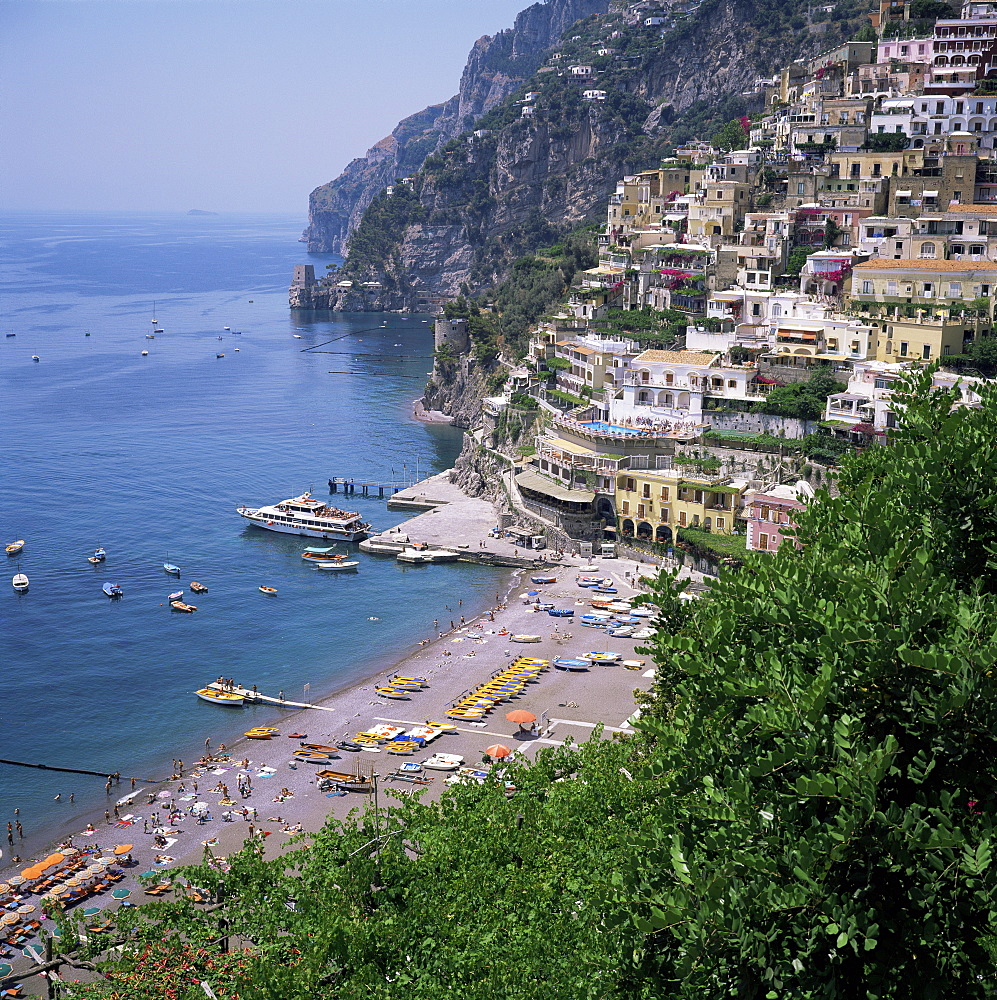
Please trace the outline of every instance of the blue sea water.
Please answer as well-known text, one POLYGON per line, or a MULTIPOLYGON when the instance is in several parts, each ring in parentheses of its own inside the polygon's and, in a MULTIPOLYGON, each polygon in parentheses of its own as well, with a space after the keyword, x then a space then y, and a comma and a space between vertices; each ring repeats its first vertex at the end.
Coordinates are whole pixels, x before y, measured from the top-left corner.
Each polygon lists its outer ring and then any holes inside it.
MULTIPOLYGON (((491 603, 503 576, 499 570, 462 564, 412 568, 364 554, 359 574, 321 573, 300 559, 302 539, 252 529, 234 513, 237 506, 275 502, 310 488, 323 497, 333 474, 386 482, 409 481, 450 467, 460 447, 460 431, 415 422, 410 411, 430 369, 431 329, 425 318, 375 314, 291 314, 286 291, 294 263, 335 261, 307 254, 297 240, 304 220, 274 216, 92 215, 5 215, 0 284, 0 386, 3 470, 0 474, 0 542, 27 539, 22 556, 5 560, 9 578, 0 587, 0 757, 154 778, 167 775, 171 758, 197 759, 207 735, 216 743, 275 718, 274 708, 223 709, 198 701, 192 691, 221 675, 299 700, 309 684, 311 699, 355 681, 414 648, 459 595, 471 610, 491 603), (181 567, 183 586, 196 579, 209 586, 193 615, 172 614, 165 600, 178 583, 161 568, 167 559, 181 567), (30 591, 17 595, 9 584, 18 563, 30 579, 30 591), (125 597, 110 602, 100 590, 106 580, 121 585, 125 597), (100 544, 108 560, 95 569, 85 559, 100 544), (277 587, 276 598, 259 593, 259 584, 277 587), (154 319, 164 332, 146 340, 154 319)), ((20 854, 82 826, 94 808, 106 807, 102 779, 0 765, 0 830, 16 809, 29 837, 20 854)), ((405 520, 377 499, 357 497, 349 502, 380 530, 405 520)))

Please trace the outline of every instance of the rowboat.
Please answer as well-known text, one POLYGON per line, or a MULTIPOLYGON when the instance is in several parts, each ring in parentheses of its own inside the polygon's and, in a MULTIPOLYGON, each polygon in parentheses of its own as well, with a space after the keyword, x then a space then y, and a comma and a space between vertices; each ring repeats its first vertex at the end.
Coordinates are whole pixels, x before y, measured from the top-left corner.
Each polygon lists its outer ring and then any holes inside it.
POLYGON ((192 581, 190 585, 191 592, 200 593, 205 593, 209 590, 206 586, 196 581, 192 581))
POLYGON ((116 598, 122 596, 123 590, 117 585, 110 582, 105 582, 102 587, 103 592, 110 598, 116 598))
POLYGON ((17 540, 5 546, 5 551, 8 556, 13 556, 19 554, 22 550, 25 544, 25 540, 17 540))
POLYGON ((555 583, 557 579, 555 576, 531 576, 531 582, 538 585, 551 584, 555 583))
POLYGON ((244 735, 255 734, 261 734, 270 736, 279 735, 279 729, 271 727, 254 727, 244 735))
POLYGON ((233 707, 241 707, 245 701, 242 696, 234 693, 219 691, 209 688, 204 688, 195 692, 199 698, 208 702, 233 707))
POLYGON ((319 763, 328 763, 331 759, 330 755, 313 751, 305 750, 298 750, 293 752, 293 757, 297 760, 319 764, 319 763))
POLYGON ((359 561, 354 560, 352 561, 324 561, 316 563, 317 569, 327 571, 357 571, 359 565, 359 561))
POLYGON ((514 634, 509 636, 509 641, 520 643, 529 643, 540 642, 542 638, 540 635, 520 634, 514 634))
POLYGON ((185 603, 180 600, 175 600, 170 602, 171 609, 176 612, 187 613, 192 613, 197 610, 196 606, 185 603))
POLYGON ((184 596, 184 590, 180 590, 172 593, 168 596, 168 602, 180 601, 184 596))
POLYGON ((397 687, 377 686, 374 690, 377 695, 384 698, 399 700, 408 700, 410 694, 405 690, 397 687))
POLYGON ((300 745, 302 749, 309 750, 315 752, 324 753, 332 755, 336 754, 340 748, 336 746, 332 746, 319 744, 307 743, 302 742, 300 745))
POLYGON ((277 595, 277 589, 272 587, 266 586, 259 586, 259 591, 264 594, 277 595))
POLYGON ((100 547, 94 550, 93 556, 87 557, 89 562, 94 565, 96 565, 106 560, 106 553, 104 549, 100 547))
POLYGON ((311 560, 333 560, 337 559, 341 560, 347 557, 341 554, 336 553, 337 546, 334 545, 329 547, 306 547, 301 556, 302 559, 311 560))
POLYGON ((575 613, 573 609, 562 609, 552 608, 548 610, 548 615, 554 617, 561 617, 565 618, 574 616, 575 613))
POLYGON ((618 589, 614 587, 610 586, 605 586, 601 585, 592 588, 594 593, 610 594, 614 594, 618 593, 618 589))
POLYGON ((428 686, 428 679, 423 677, 413 676, 404 676, 396 675, 389 683, 397 685, 404 684, 414 684, 420 687, 424 687, 428 686))
POLYGON ((621 657, 619 653, 607 651, 591 651, 586 653, 582 654, 582 658, 594 663, 616 663, 621 657))
POLYGON ((567 671, 587 671, 590 667, 589 662, 581 659, 563 658, 556 658, 552 661, 555 668, 567 671))
POLYGON ((27 575, 19 571, 19 572, 12 577, 12 585, 14 590, 20 592, 28 591, 29 581, 27 575))

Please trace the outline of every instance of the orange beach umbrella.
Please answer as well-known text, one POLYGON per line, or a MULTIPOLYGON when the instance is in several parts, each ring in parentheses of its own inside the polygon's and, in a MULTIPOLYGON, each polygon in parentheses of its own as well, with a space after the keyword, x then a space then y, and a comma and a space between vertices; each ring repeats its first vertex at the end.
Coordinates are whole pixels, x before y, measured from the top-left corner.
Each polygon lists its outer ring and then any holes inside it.
POLYGON ((484 752, 489 756, 499 758, 511 756, 513 751, 509 748, 500 744, 496 744, 488 747, 484 752))
POLYGON ((134 845, 130 844, 122 844, 116 846, 113 850, 113 854, 117 856, 127 853, 133 849, 134 845))
POLYGON ((534 714, 522 709, 516 709, 507 713, 505 717, 508 721, 516 723, 521 725, 535 722, 537 718, 534 714))

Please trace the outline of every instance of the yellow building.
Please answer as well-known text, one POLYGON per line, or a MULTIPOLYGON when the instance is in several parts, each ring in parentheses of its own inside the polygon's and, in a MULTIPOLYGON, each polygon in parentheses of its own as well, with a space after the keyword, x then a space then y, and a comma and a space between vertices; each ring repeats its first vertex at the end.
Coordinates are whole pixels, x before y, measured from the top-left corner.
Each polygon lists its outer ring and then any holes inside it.
POLYGON ((660 542, 671 542, 675 528, 691 527, 723 534, 732 534, 746 483, 729 479, 687 475, 677 469, 646 470, 632 469, 619 472, 617 477, 615 498, 618 528, 622 536, 637 536, 660 542))

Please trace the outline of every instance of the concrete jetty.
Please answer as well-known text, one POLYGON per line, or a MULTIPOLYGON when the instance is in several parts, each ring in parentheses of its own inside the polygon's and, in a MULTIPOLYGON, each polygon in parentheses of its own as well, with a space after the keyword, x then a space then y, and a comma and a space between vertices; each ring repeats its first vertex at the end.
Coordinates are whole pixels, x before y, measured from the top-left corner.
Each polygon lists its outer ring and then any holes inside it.
POLYGON ((299 702, 277 697, 265 695, 257 691, 238 685, 227 687, 215 681, 205 685, 210 689, 238 694, 243 697, 244 701, 252 703, 269 703, 289 708, 305 708, 331 712, 336 710, 319 704, 299 702))

